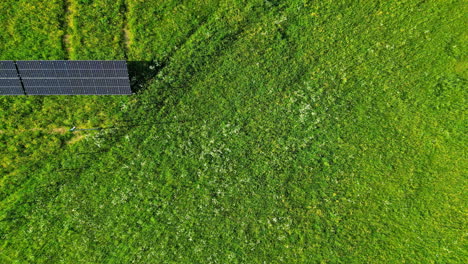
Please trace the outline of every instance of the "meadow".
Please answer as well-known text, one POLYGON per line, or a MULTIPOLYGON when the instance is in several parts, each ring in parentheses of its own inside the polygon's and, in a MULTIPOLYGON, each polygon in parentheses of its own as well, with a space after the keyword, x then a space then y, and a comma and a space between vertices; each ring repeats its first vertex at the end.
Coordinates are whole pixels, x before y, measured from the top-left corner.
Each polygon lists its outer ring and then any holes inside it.
POLYGON ((127 59, 135 95, 126 96, 0 96, 0 263, 466 263, 468 259, 466 236, 466 111, 467 64, 466 1, 457 0, 431 1, 401 0, 396 1, 220 0, 117 0, 4 0, 0 2, 0 60, 45 59, 127 59), (70 127, 103 129, 96 131, 68 132, 70 127))

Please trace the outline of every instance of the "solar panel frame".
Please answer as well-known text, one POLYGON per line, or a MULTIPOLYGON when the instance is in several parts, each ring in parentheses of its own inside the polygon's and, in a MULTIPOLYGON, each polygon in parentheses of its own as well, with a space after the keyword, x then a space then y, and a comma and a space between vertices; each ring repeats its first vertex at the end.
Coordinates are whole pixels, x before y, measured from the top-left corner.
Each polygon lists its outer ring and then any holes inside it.
POLYGON ((114 61, 99 61, 95 60, 77 61, 70 61, 59 60, 55 61, 18 61, 16 62, 27 95, 72 95, 77 94, 100 95, 128 95, 132 93, 130 83, 126 61, 122 60, 114 61))

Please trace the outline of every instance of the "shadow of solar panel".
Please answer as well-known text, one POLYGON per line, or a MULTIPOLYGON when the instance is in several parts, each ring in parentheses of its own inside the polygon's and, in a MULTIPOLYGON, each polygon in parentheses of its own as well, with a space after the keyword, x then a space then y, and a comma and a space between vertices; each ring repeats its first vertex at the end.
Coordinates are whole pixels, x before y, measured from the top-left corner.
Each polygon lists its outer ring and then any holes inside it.
POLYGON ((35 95, 72 94, 104 95, 119 94, 131 94, 131 90, 126 61, 61 61, 17 61, 17 65, 27 94, 35 95))

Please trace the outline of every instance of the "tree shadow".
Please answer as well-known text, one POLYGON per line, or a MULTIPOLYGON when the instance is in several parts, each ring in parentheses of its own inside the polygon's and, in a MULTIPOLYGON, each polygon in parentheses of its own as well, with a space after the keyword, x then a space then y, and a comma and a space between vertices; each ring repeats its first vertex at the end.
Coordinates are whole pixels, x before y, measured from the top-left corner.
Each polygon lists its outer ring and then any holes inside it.
POLYGON ((133 93, 137 93, 142 90, 144 90, 149 82, 156 77, 156 76, 165 65, 166 64, 161 62, 155 61, 127 61, 127 64, 130 82, 131 88, 133 93))

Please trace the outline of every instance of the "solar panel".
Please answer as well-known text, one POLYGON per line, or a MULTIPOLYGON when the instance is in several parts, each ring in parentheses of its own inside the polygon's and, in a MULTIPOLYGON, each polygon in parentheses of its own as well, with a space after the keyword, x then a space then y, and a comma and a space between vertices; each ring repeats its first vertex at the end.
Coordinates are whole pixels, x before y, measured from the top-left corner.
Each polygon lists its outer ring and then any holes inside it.
POLYGON ((16 63, 27 95, 72 95, 76 94, 101 95, 118 95, 131 94, 131 90, 126 61, 66 61, 61 60, 57 61, 17 61, 16 63))
POLYGON ((14 61, 0 61, 0 95, 24 95, 23 87, 22 87, 21 83, 14 61))

